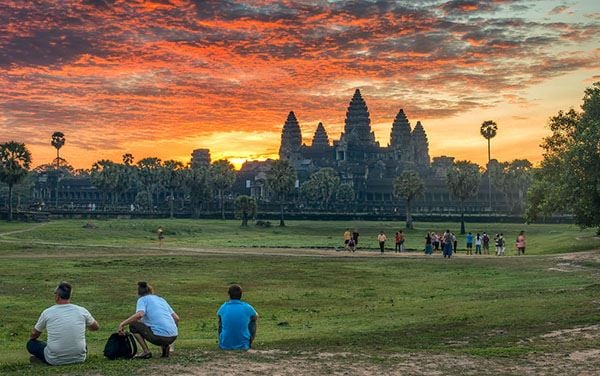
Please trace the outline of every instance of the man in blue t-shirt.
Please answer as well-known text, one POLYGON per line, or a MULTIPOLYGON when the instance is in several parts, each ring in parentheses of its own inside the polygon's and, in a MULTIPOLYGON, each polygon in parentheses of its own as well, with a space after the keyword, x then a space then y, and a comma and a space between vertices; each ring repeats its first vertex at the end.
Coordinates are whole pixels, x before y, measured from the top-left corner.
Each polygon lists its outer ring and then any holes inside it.
POLYGON ((230 286, 228 292, 230 300, 222 305, 217 312, 218 320, 219 347, 224 350, 249 350, 256 335, 256 324, 258 315, 254 308, 248 303, 241 301, 242 294, 242 290, 240 286, 235 284, 230 286))

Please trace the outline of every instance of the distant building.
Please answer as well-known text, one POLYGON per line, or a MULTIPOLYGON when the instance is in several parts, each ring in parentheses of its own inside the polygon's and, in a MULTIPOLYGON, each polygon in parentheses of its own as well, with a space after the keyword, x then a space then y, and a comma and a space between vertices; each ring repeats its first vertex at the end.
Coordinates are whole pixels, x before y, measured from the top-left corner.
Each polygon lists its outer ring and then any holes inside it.
POLYGON ((193 167, 198 166, 210 167, 211 161, 210 150, 208 149, 195 149, 192 153, 191 163, 193 167))

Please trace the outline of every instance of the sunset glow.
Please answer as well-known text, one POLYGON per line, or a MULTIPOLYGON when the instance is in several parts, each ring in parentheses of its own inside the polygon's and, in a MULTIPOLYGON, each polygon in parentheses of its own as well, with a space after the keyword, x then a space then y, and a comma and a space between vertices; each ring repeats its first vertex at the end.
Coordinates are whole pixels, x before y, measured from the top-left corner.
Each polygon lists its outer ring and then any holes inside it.
POLYGON ((547 133, 547 119, 561 110, 579 107, 584 89, 600 79, 600 1, 564 1, 469 0, 384 2, 360 1, 199 1, 171 0, 139 1, 102 0, 29 2, 0 0, 0 140, 25 142, 33 153, 34 165, 49 163, 56 154, 49 141, 53 131, 62 131, 68 139, 60 154, 77 168, 88 168, 98 159, 120 160, 123 153, 131 152, 137 160, 149 156, 188 161, 193 148, 210 148, 212 159, 227 158, 238 167, 247 159, 277 158, 281 128, 289 111, 295 111, 308 144, 319 122, 323 122, 331 140, 340 138, 346 109, 355 88, 359 88, 369 108, 373 129, 380 144, 387 145, 393 118, 402 107, 413 125, 420 119, 428 135, 431 156, 449 155, 483 164, 487 159, 487 144, 478 132, 482 121, 493 119, 500 129, 492 144, 492 156, 503 161, 526 157, 536 163, 542 158, 539 143, 547 133))

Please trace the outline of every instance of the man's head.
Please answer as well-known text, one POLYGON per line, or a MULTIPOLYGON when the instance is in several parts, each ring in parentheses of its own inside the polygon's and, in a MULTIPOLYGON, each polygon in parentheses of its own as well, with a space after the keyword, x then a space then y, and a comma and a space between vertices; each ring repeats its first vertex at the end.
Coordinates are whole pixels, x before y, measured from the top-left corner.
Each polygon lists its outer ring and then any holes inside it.
POLYGON ((229 287, 228 292, 229 296, 231 300, 240 300, 242 296, 242 290, 240 286, 236 284, 234 284, 229 287))
POLYGON ((154 291, 152 286, 148 284, 148 283, 144 281, 140 281, 139 283, 138 281, 138 295, 140 296, 144 296, 149 294, 153 294, 154 291))
POLYGON ((71 297, 72 287, 68 282, 63 281, 59 283, 59 284, 56 288, 54 293, 55 295, 55 299, 57 302, 61 300, 66 301, 70 300, 71 297))

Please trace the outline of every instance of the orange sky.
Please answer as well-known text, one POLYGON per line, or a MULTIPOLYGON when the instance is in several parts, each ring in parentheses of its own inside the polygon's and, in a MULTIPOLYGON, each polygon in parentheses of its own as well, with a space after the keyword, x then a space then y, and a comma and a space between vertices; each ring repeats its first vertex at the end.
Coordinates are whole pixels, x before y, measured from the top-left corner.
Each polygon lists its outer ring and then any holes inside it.
POLYGON ((487 143, 478 133, 483 120, 494 119, 500 128, 492 146, 493 157, 502 160, 527 158, 536 163, 541 157, 540 145, 548 118, 562 109, 579 108, 585 87, 600 79, 600 3, 592 0, 575 2, 494 0, 485 2, 464 0, 411 2, 327 1, 145 1, 93 0, 36 3, 0 0, 0 141, 17 140, 26 143, 33 153, 34 165, 50 162, 56 153, 50 145, 50 134, 61 130, 68 139, 60 154, 77 168, 88 168, 98 159, 118 159, 127 151, 139 159, 149 156, 187 161, 194 148, 210 148, 213 159, 228 158, 238 166, 246 159, 276 158, 282 126, 290 110, 296 113, 308 144, 319 120, 323 122, 331 139, 338 139, 343 125, 346 108, 355 88, 360 88, 369 108, 373 129, 382 145, 387 145, 393 118, 402 107, 413 125, 420 119, 428 133, 431 156, 448 155, 485 164, 487 143))

